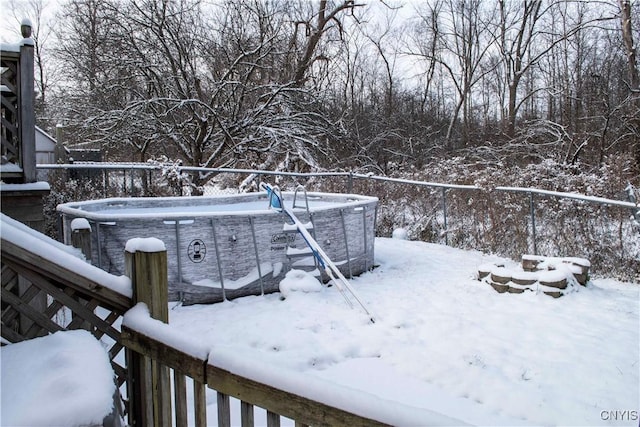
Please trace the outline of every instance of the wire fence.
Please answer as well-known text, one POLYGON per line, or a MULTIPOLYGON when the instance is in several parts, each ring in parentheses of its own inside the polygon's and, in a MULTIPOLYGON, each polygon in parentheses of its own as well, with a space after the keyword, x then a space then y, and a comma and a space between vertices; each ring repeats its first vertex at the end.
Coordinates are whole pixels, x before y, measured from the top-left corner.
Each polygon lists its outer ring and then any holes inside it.
POLYGON ((566 192, 557 192, 531 188, 509 187, 483 188, 477 186, 439 183, 346 172, 306 173, 236 169, 182 167, 174 164, 103 163, 37 165, 40 177, 52 183, 53 204, 94 198, 174 196, 200 194, 207 196, 258 191, 261 180, 277 185, 283 190, 293 190, 301 184, 309 191, 362 194, 379 197, 376 236, 389 237, 396 228, 404 228, 412 239, 493 253, 517 259, 524 254, 539 254, 549 256, 576 256, 590 259, 594 274, 613 275, 624 280, 640 283, 640 207, 637 202, 623 201, 566 192), (192 174, 208 177, 208 183, 194 191, 191 181, 192 174))

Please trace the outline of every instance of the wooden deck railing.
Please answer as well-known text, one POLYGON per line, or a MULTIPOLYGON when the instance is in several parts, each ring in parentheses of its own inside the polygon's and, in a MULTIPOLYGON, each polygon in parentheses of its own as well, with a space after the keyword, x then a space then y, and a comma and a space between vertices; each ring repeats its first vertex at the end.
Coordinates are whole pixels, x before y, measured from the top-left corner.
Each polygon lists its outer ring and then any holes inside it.
MULTIPOLYGON (((110 344, 108 351, 119 387, 126 382, 127 376, 126 368, 117 361, 118 356, 123 348, 120 338, 120 331, 113 325, 132 306, 131 298, 117 292, 90 278, 61 266, 48 257, 40 255, 7 239, 3 235, 1 241, 1 296, 2 300, 1 329, 2 337, 10 342, 18 342, 63 330, 88 328, 98 340, 108 335, 110 344), (35 302, 41 300, 44 304, 35 302)), ((52 252, 59 251, 66 255, 71 256, 52 245, 48 250, 52 252)), ((43 241, 40 245, 47 245, 43 241)))
MULTIPOLYGON (((162 326, 158 325, 143 332, 137 330, 125 321, 122 328, 122 338, 125 346, 173 370, 174 386, 174 399, 170 399, 170 387, 163 388, 160 393, 164 392, 168 394, 160 399, 175 403, 174 417, 176 426, 187 426, 187 417, 186 378, 192 379, 194 390, 193 409, 196 426, 217 425, 211 420, 207 420, 205 395, 207 387, 217 391, 217 423, 218 427, 231 426, 230 397, 241 400, 241 422, 243 427, 255 425, 254 406, 266 410, 267 427, 279 426, 281 416, 294 420, 296 426, 323 426, 382 426, 387 424, 362 416, 310 399, 298 395, 289 391, 253 380, 229 371, 209 359, 208 354, 197 356, 166 343, 163 338, 168 332, 162 332, 162 326), (149 332, 149 330, 161 331, 156 335, 149 332)), ((172 419, 166 419, 158 426, 171 426, 172 419)), ((164 325, 168 330, 172 329, 170 325, 164 325)))
MULTIPOLYGON (((108 351, 119 385, 127 384, 129 399, 125 403, 130 426, 171 426, 174 420, 176 426, 188 426, 187 377, 193 381, 193 411, 196 426, 215 425, 214 420, 207 420, 206 405, 206 388, 217 390, 217 426, 231 426, 230 400, 231 396, 241 400, 242 426, 254 426, 254 406, 266 409, 268 426, 279 426, 281 416, 295 420, 296 426, 321 425, 377 426, 386 424, 300 395, 294 391, 245 377, 211 362, 207 351, 192 352, 189 346, 174 345, 166 336, 181 336, 180 332, 156 317, 160 313, 167 310, 166 291, 166 262, 150 261, 148 257, 156 257, 159 253, 127 252, 133 297, 129 297, 98 280, 54 260, 72 256, 44 239, 38 240, 39 250, 35 251, 13 238, 6 238, 4 228, 1 243, 2 312, 1 317, 2 338, 9 342, 17 342, 63 330, 86 328, 97 338, 109 343, 108 351), (140 328, 140 322, 126 321, 138 307, 137 302, 143 302, 150 308, 149 321, 159 324, 149 328, 140 328), (33 303, 41 293, 46 295, 46 304, 39 306, 33 303), (127 358, 118 357, 123 349, 127 351, 127 358), (121 328, 117 326, 122 315, 124 319, 121 328), (173 392, 171 385, 171 369, 173 373, 173 392)), ((83 262, 81 270, 87 269, 115 281, 121 280, 83 262)), ((33 239, 31 234, 21 230, 25 240, 33 239)))

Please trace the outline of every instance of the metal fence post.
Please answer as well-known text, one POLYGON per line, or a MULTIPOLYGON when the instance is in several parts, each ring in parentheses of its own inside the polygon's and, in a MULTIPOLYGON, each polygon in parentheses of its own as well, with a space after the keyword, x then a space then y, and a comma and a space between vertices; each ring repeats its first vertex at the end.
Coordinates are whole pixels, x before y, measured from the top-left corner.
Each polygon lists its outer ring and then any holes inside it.
POLYGON ((352 172, 349 172, 348 176, 347 191, 350 195, 353 191, 353 176, 352 172))
POLYGON ((533 254, 537 256, 536 234, 535 208, 534 196, 533 192, 529 192, 530 211, 531 225, 532 236, 533 254))
POLYGON ((447 188, 445 187, 441 187, 442 191, 442 204, 443 210, 444 228, 445 244, 448 245, 448 228, 447 213, 446 194, 447 188))

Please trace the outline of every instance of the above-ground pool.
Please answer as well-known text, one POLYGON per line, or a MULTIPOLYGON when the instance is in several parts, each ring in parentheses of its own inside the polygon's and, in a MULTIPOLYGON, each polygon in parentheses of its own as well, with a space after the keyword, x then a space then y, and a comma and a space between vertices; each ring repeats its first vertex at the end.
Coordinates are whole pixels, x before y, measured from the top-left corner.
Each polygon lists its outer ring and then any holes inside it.
MULTIPOLYGON (((287 225, 291 223, 286 213, 269 207, 269 199, 266 193, 250 193, 230 196, 206 197, 135 198, 115 198, 63 204, 58 206, 62 219, 65 244, 71 242, 71 221, 76 218, 86 218, 91 225, 92 263, 113 274, 124 274, 124 250, 127 240, 138 237, 156 237, 163 241, 167 249, 170 300, 182 300, 186 304, 215 302, 242 296, 274 292, 287 271, 293 268, 319 272, 304 240, 298 232, 287 225)), ((361 273, 373 267, 377 198, 350 194, 309 193, 297 192, 294 199, 294 192, 282 192, 284 203, 293 210, 302 223, 307 224, 310 233, 346 277, 361 273)))

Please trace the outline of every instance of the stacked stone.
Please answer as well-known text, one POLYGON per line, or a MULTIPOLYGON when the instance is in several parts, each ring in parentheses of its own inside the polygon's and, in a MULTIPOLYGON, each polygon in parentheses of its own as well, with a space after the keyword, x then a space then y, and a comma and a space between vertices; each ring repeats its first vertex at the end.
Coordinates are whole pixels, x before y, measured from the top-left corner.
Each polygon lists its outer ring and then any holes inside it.
POLYGON ((531 255, 523 255, 521 269, 514 269, 506 268, 504 264, 486 264, 479 267, 478 272, 478 279, 493 287, 497 292, 522 293, 527 290, 534 290, 541 291, 547 295, 557 298, 573 290, 574 284, 585 286, 588 280, 589 274, 590 262, 586 259, 571 257, 562 258, 531 255))

